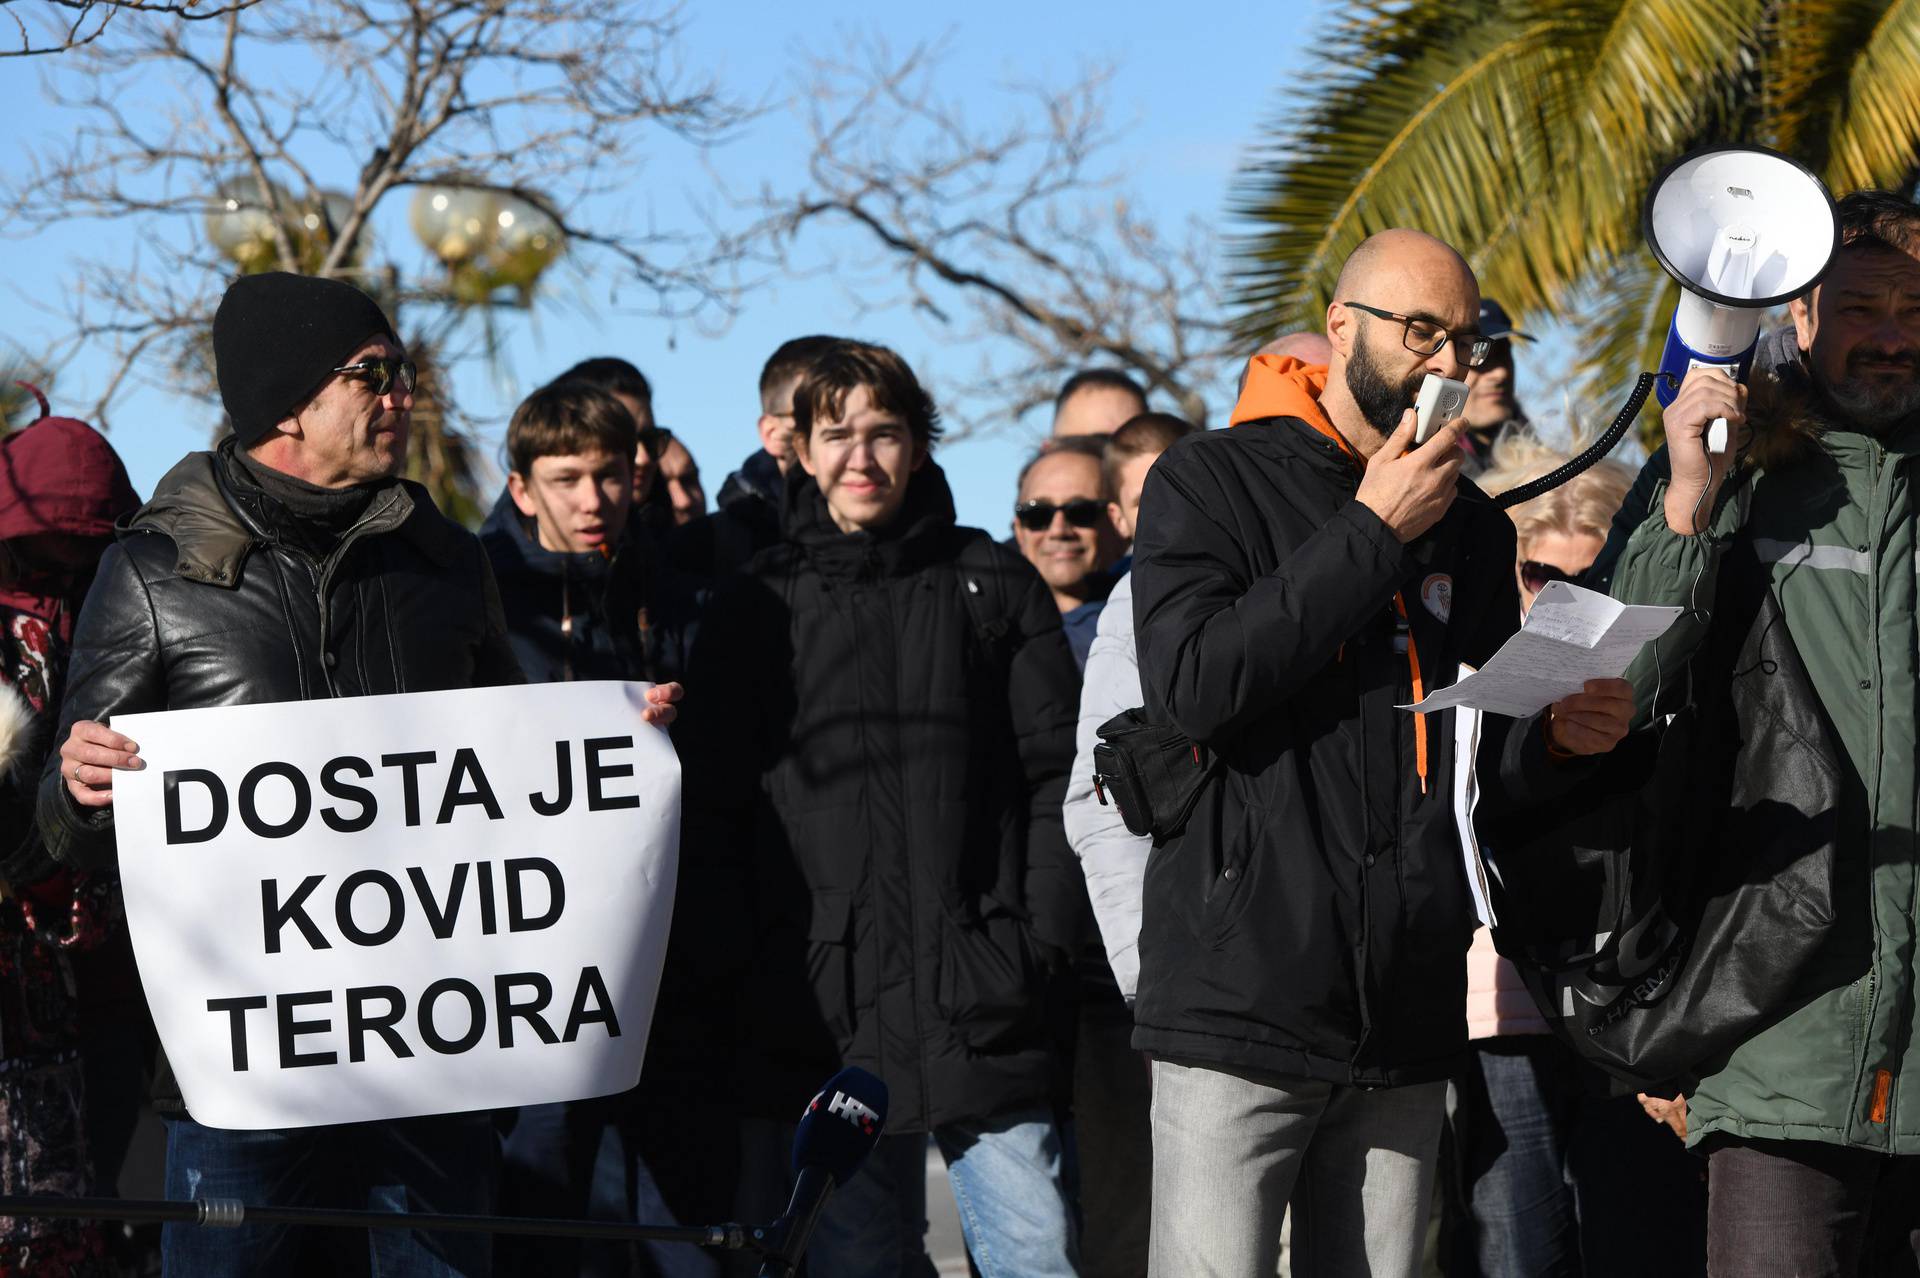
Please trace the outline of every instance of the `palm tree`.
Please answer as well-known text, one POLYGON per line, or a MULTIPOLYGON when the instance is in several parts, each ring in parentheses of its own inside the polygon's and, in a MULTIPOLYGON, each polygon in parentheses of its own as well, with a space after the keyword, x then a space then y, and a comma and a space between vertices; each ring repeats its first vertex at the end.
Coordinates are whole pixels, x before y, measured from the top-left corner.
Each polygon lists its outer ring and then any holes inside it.
POLYGON ((1920 0, 1367 0, 1345 19, 1240 176, 1235 210, 1260 225, 1243 243, 1238 286, 1242 334, 1251 339, 1321 323, 1341 262, 1367 234, 1399 224, 1420 227, 1457 246, 1473 264, 1485 293, 1525 316, 1550 312, 1577 317, 1584 391, 1621 389, 1638 369, 1656 367, 1677 292, 1640 241, 1639 216, 1645 192, 1662 165, 1706 142, 1754 143, 1784 151, 1819 173, 1836 193, 1868 187, 1911 189, 1920 177, 1920 0))

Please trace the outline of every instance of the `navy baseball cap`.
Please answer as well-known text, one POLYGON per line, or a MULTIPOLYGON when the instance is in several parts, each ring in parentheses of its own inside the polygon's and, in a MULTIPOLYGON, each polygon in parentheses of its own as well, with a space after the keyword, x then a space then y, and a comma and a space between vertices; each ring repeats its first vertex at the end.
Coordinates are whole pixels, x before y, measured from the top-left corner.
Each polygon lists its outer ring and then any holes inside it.
POLYGON ((1528 341, 1536 340, 1531 335, 1516 329, 1504 308, 1496 301, 1483 298, 1479 313, 1479 324, 1481 335, 1489 339, 1517 338, 1528 341))

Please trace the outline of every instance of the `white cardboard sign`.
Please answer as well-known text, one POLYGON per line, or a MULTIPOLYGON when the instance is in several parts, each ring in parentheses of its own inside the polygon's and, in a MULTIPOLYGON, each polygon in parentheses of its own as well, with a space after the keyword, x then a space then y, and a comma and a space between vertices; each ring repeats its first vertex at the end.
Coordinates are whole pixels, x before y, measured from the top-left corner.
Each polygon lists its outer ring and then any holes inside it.
POLYGON ((115 776, 115 823, 129 922, 145 992, 189 1111, 199 1123, 230 1129, 299 1127, 533 1104, 622 1092, 638 1081, 666 947, 677 871, 681 767, 665 733, 641 721, 646 683, 566 683, 121 715, 111 725, 138 743, 146 769, 115 776))

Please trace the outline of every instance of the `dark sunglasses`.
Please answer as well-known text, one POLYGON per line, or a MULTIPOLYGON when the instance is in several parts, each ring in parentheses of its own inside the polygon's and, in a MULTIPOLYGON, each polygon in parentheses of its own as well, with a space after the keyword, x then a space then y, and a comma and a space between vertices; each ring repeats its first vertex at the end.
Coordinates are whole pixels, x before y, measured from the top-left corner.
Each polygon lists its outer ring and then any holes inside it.
POLYGON ((1568 571, 1553 565, 1537 561, 1528 560, 1520 562, 1519 569, 1521 579, 1528 590, 1537 593, 1554 581, 1560 581, 1577 585, 1580 574, 1568 571))
POLYGON ((1040 532, 1047 530, 1052 524, 1056 513, 1064 514, 1069 524, 1075 528, 1088 529, 1097 526, 1105 515, 1105 504, 1094 499, 1083 498, 1071 500, 1060 505, 1040 500, 1031 500, 1017 506, 1014 513, 1016 521, 1029 531, 1040 532))
POLYGON ((417 367, 412 361, 382 358, 354 363, 333 369, 333 373, 365 382, 376 397, 383 397, 390 393, 397 381, 403 392, 410 394, 414 391, 417 381, 417 367))

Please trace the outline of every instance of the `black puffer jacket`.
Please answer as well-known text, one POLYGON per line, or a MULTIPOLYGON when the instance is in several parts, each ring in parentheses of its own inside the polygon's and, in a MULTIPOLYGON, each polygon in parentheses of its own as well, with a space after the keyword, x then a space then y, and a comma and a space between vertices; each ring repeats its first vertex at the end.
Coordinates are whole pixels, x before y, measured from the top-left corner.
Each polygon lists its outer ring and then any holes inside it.
MULTIPOLYGON (((81 719, 104 721, 123 713, 460 688, 522 682, 507 639, 492 576, 477 538, 443 517, 423 488, 402 480, 383 489, 331 555, 319 559, 287 538, 287 516, 223 450, 191 454, 161 479, 150 501, 133 515, 103 559, 77 624, 58 741, 81 719)), ((111 807, 84 814, 68 797, 54 754, 42 779, 38 815, 51 855, 80 869, 111 865, 116 854, 111 807)))
MULTIPOLYGON (((1180 835, 1153 849, 1145 877, 1135 1047, 1169 1058, 1372 1087, 1442 1078, 1464 1043, 1465 953, 1475 922, 1451 800, 1453 714, 1427 715, 1426 791, 1421 788, 1415 716, 1396 708, 1417 699, 1394 599, 1403 598, 1426 689, 1452 684, 1459 663, 1482 664, 1518 626, 1514 526, 1467 481, 1444 519, 1409 547, 1354 498, 1361 471, 1334 441, 1297 419, 1283 416, 1181 440, 1156 463, 1144 489, 1133 577, 1141 674, 1147 714, 1210 746, 1225 764, 1180 835)), ((1489 717, 1481 785, 1549 785, 1553 779, 1536 726, 1489 717)))
POLYGON ((840 533, 814 483, 796 470, 787 490, 786 539, 719 593, 695 649, 681 736, 690 802, 683 857, 707 866, 737 854, 744 863, 715 877, 730 887, 710 917, 734 922, 714 961, 737 956, 743 1101, 749 1111, 790 1119, 843 1061, 877 1071, 891 1088, 889 1131, 910 1131, 1047 1102, 1052 1081, 1045 990, 1057 975, 1080 887, 1060 823, 1065 774, 1072 760, 1076 678, 1056 609, 1034 569, 978 530, 958 528, 945 476, 930 462, 912 478, 902 514, 882 536, 840 533))

